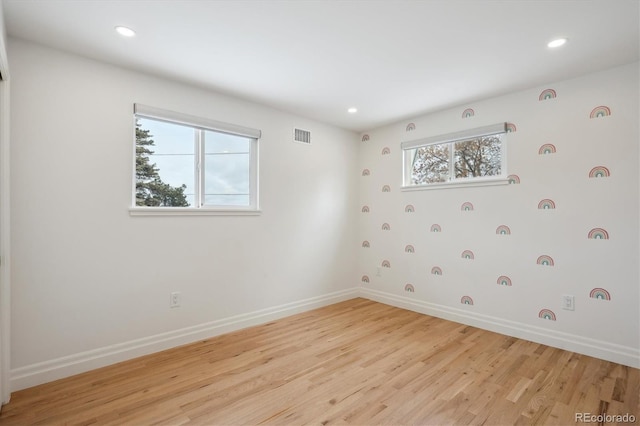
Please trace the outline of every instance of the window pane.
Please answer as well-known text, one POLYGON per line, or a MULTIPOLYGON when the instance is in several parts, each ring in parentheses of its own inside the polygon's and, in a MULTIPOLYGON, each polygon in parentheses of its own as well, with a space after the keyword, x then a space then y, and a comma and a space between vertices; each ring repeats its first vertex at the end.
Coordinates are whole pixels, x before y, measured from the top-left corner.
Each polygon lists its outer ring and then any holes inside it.
POLYGON ((501 142, 500 135, 484 137, 454 143, 455 177, 463 179, 467 178, 487 176, 495 176, 501 174, 501 142))
POLYGON ((250 206, 250 146, 252 139, 208 131, 205 132, 204 157, 204 205, 250 206))
POLYGON ((228 134, 211 131, 205 131, 205 154, 218 153, 248 153, 250 148, 251 138, 242 137, 228 134))
POLYGON ((450 173, 449 170, 450 157, 449 144, 439 144, 420 147, 412 150, 413 160, 411 175, 411 183, 416 185, 429 183, 448 182, 450 173))
POLYGON ((138 118, 136 133, 136 205, 145 206, 151 206, 186 207, 194 204, 195 149, 194 144, 194 130, 188 127, 144 118, 138 118))

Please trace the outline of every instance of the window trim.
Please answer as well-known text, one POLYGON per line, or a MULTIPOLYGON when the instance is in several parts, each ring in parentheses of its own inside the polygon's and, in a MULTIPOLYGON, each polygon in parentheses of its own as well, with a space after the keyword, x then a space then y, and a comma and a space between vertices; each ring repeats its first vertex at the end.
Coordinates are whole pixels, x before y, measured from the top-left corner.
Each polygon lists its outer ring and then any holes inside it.
POLYGON ((260 215, 262 210, 256 209, 230 209, 203 207, 199 208, 193 207, 150 207, 137 206, 128 208, 131 216, 236 216, 243 216, 260 215))
MULTIPOLYGON (((453 145, 457 142, 476 138, 501 134, 506 136, 507 132, 507 122, 496 124, 414 140, 401 142, 402 156, 403 165, 402 170, 402 182, 401 191, 427 190, 451 188, 485 186, 504 185, 508 184, 507 161, 507 141, 503 140, 501 144, 501 174, 494 176, 478 177, 467 179, 460 179, 446 182, 442 182, 421 184, 410 184, 411 180, 412 159, 408 152, 411 150, 426 146, 442 144, 449 144, 453 145)), ((453 155, 453 149, 450 154, 453 155)))
MULTIPOLYGON (((199 131, 210 131, 229 134, 252 139, 250 144, 249 165, 249 206, 237 206, 196 205, 188 207, 164 207, 136 206, 136 191, 135 160, 132 179, 133 184, 132 193, 132 202, 128 212, 133 216, 158 215, 174 216, 197 215, 257 215, 261 213, 259 206, 259 141, 262 135, 261 130, 171 111, 136 103, 133 108, 134 116, 134 129, 136 120, 140 117, 168 123, 187 126, 199 131)), ((200 191, 204 172, 203 168, 196 164, 195 175, 196 191, 200 191)), ((196 147, 198 151, 198 157, 202 159, 200 137, 198 132, 194 132, 196 147)), ((135 159, 136 143, 134 135, 133 150, 135 159)))

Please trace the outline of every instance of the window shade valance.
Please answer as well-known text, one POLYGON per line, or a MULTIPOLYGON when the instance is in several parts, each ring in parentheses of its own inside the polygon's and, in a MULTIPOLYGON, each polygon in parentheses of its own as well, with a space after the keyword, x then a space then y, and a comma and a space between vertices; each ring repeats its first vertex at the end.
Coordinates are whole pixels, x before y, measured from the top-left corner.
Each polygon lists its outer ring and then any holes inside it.
POLYGON ((140 116, 161 121, 166 121, 174 123, 186 125, 207 130, 212 130, 225 133, 258 139, 262 136, 260 130, 237 125, 214 120, 171 111, 165 110, 135 103, 134 106, 134 114, 140 116))
POLYGON ((453 142, 461 140, 470 139, 498 134, 506 132, 507 123, 499 123, 497 124, 491 125, 436 136, 429 137, 412 141, 406 141, 401 143, 401 148, 404 150, 437 143, 444 143, 453 142))

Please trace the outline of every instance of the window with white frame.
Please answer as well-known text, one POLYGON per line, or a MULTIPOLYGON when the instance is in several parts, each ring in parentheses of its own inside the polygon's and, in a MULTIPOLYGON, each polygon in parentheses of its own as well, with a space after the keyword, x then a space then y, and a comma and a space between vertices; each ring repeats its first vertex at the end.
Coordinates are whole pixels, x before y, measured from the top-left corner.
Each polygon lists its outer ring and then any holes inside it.
POLYGON ((402 143, 404 166, 404 188, 420 188, 437 187, 455 184, 493 184, 506 182, 506 122, 494 125, 402 143))
POLYGON ((258 211, 258 140, 262 134, 259 130, 135 104, 134 108, 135 124, 135 180, 132 213, 155 211, 173 212, 206 211, 258 211))

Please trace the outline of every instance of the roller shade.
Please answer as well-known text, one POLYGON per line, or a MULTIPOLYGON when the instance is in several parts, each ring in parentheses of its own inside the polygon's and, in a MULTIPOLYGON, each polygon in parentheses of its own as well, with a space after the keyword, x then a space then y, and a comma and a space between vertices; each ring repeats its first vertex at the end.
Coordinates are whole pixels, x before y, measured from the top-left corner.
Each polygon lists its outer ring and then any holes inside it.
POLYGON ((206 130, 210 130, 246 137, 257 139, 261 138, 261 130, 250 128, 214 120, 171 111, 165 110, 135 103, 134 106, 134 115, 152 119, 185 125, 206 130))
POLYGON ((412 141, 406 141, 401 143, 401 147, 403 150, 415 148, 422 146, 440 143, 445 143, 476 138, 498 134, 507 132, 506 131, 507 122, 501 123, 452 133, 429 137, 412 141))

